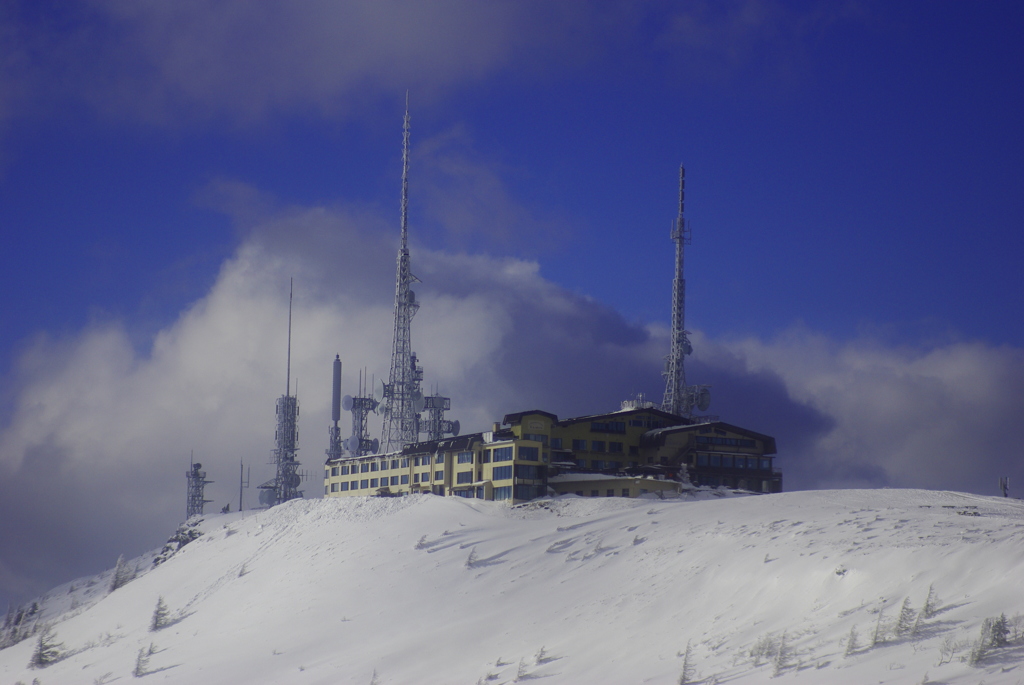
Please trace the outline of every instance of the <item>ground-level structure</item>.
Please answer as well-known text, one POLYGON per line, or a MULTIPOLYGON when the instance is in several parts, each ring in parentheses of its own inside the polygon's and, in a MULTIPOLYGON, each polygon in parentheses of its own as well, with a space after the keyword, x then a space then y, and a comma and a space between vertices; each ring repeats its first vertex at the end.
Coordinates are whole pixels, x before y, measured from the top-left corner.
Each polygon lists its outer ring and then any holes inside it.
POLYGON ((409 445, 396 453, 329 459, 325 465, 325 496, 381 496, 428 492, 439 495, 520 502, 547 495, 550 489, 559 494, 572 493, 588 496, 638 496, 649 493, 678 492, 682 481, 703 485, 735 487, 760 492, 781 492, 781 473, 773 466, 775 438, 720 422, 701 423, 649 407, 561 420, 549 411, 533 410, 508 415, 490 431, 409 445))

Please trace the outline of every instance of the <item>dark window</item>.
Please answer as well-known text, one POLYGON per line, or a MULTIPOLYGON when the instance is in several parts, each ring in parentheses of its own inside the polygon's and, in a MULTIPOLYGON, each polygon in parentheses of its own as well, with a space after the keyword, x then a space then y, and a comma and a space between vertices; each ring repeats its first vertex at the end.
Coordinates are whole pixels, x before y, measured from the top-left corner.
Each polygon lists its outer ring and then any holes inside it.
POLYGON ((409 462, 408 458, 402 458, 401 461, 401 468, 406 468, 409 466, 409 462))
POLYGON ((439 480, 437 481, 443 480, 443 471, 436 471, 434 476, 435 480, 439 480))
POLYGON ((369 481, 365 479, 364 479, 360 481, 360 488, 363 489, 367 489, 369 486, 369 481))
POLYGON ((637 456, 638 454, 638 446, 633 445, 629 447, 629 455, 632 456, 637 456))
POLYGON ((507 465, 509 466, 494 467, 492 471, 492 480, 506 480, 512 478, 513 473, 513 469, 511 465, 507 465))
POLYGON ((419 481, 419 475, 418 473, 414 473, 413 476, 413 483, 418 483, 419 481))
POLYGON ((507 500, 512 498, 512 486, 494 487, 493 494, 493 500, 507 500))
POLYGON ((521 439, 536 442, 540 442, 544 445, 548 445, 548 436, 543 434, 523 434, 521 439))
POLYGON ((625 422, 621 421, 610 421, 606 422, 591 422, 591 432, 606 433, 625 433, 625 422))
POLYGON ((520 446, 518 449, 519 459, 529 461, 539 461, 539 449, 536 447, 528 447, 520 446))
POLYGON ((375 472, 379 471, 378 470, 378 466, 377 462, 373 462, 371 463, 370 464, 370 471, 375 472))
POLYGON ((443 454, 439 454, 436 457, 435 462, 438 466, 444 463, 445 455, 443 454))
POLYGON ((400 483, 403 485, 409 484, 409 476, 406 474, 400 476, 400 483))
POLYGON ((482 454, 482 463, 490 463, 491 459, 491 454, 492 450, 485 450, 482 454))
POLYGON ((354 490, 358 490, 359 488, 359 481, 355 480, 351 481, 351 489, 354 490))
POLYGON ((493 450, 493 458, 494 462, 511 461, 513 460, 513 448, 510 446, 499 448, 493 450))
POLYGON ((598 497, 599 495, 599 491, 597 490, 591 490, 590 492, 590 496, 593 497, 598 497))
POLYGON ((399 467, 399 460, 396 459, 391 461, 391 469, 398 469, 399 467))
POLYGON ((469 451, 458 452, 457 459, 457 463, 462 464, 469 463, 473 463, 474 452, 469 451))
POLYGON ((341 475, 348 475, 349 473, 349 466, 344 464, 341 468, 341 475))
POLYGON ((543 467, 539 466, 522 464, 515 464, 515 476, 518 478, 535 480, 543 478, 543 467))
POLYGON ((360 473, 364 473, 369 471, 369 464, 367 463, 361 463, 360 466, 360 473))
POLYGON ((332 467, 331 470, 331 475, 332 477, 340 475, 339 474, 339 467, 332 467))
POLYGON ((587 440, 582 440, 572 439, 572 449, 575 451, 587 451, 587 440))
POLYGON ((390 479, 390 485, 397 486, 399 483, 399 477, 397 476, 391 476, 390 479))
POLYGON ((721 456, 713 453, 710 457, 710 463, 712 467, 721 467, 721 456))
POLYGON ((605 462, 601 460, 592 460, 592 468, 595 469, 601 469, 605 468, 605 462))
POLYGON ((697 466, 708 466, 708 455, 704 453, 698 453, 697 458, 697 466))
POLYGON ((623 443, 619 442, 609 442, 609 452, 616 453, 623 453, 623 443))
POLYGON ((454 491, 454 495, 459 497, 468 498, 473 498, 473 491, 470 489, 465 489, 463 490, 458 490, 454 491))
POLYGON ((575 494, 582 497, 584 495, 583 491, 576 491, 575 494))
POLYGON ((722 456, 722 466, 725 468, 733 468, 733 456, 722 456))
POLYGON ((520 485, 515 485, 515 498, 525 500, 534 499, 543 495, 544 494, 542 486, 530 485, 520 485))
POLYGON ((760 461, 762 471, 763 470, 767 470, 771 468, 771 460, 769 459, 762 458, 760 461))
POLYGON ((456 482, 459 484, 465 484, 473 482, 473 471, 465 471, 456 473, 457 478, 456 482))
POLYGON ((605 441, 598 441, 596 440, 591 443, 592 447, 592 451, 597 452, 605 452, 605 441))
POLYGON ((373 488, 377 488, 379 484, 379 483, 377 478, 374 478, 370 479, 370 487, 373 488))
POLYGON ((337 492, 338 490, 338 483, 332 483, 330 487, 330 491, 333 492, 337 492))
POLYGON ((349 487, 349 483, 347 482, 344 482, 340 483, 340 490, 343 491, 348 491, 349 487))
POLYGON ((606 495, 608 497, 614 497, 614 489, 610 489, 612 488, 608 489, 607 488, 606 495))
POLYGON ((551 438, 550 443, 550 447, 553 449, 562 449, 562 438, 551 438))
POLYGON ((587 464, 586 460, 582 459, 577 459, 576 462, 577 466, 581 468, 586 468, 587 464))
POLYGON ((628 488, 623 488, 621 492, 622 492, 622 497, 628 497, 630 496, 629 492, 630 492, 628 488))

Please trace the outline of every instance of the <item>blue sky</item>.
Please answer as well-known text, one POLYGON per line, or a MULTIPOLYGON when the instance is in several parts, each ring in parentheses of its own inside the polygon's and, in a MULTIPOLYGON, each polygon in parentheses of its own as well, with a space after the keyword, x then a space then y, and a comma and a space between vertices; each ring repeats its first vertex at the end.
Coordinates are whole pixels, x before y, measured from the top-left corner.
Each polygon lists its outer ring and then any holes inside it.
MULTIPOLYGON (((1021 35, 1024 13, 1015 3, 745 2, 546 3, 242 2, 9 2, 0 7, 0 271, 1 481, 38 533, 78 539, 113 525, 111 540, 57 552, 32 546, 32 560, 0 568, 0 588, 15 597, 154 544, 177 520, 182 455, 194 448, 221 471, 218 498, 227 499, 239 459, 266 470, 274 398, 283 387, 281 312, 290 275, 297 281, 296 339, 304 401, 306 463, 317 469, 329 394, 316 391, 336 351, 344 358, 346 392, 354 392, 356 367, 385 374, 397 233, 402 102, 409 91, 413 131, 410 228, 424 305, 413 324, 428 379, 453 396, 453 417, 475 430, 508 412, 539 406, 562 415, 603 411, 632 391, 660 397, 672 264, 669 228, 675 216, 678 164, 685 163, 693 243, 687 252, 688 326, 696 335, 689 380, 714 385, 712 412, 778 438, 788 487, 939 487, 991 493, 998 475, 1023 474, 1010 434, 1024 411, 1024 289, 1020 286, 1024 168, 1021 35), (65 532, 37 501, 52 474, 94 504, 112 481, 121 493, 65 532)), ((0 540, 6 549, 25 549, 29 533, 0 540)))

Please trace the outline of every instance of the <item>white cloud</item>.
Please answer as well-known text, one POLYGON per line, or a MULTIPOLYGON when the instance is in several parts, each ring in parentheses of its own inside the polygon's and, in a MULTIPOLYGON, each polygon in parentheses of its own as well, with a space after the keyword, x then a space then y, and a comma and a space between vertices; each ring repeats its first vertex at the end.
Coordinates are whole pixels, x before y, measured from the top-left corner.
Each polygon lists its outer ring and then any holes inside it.
MULTIPOLYGON (((879 486, 941 488, 994 493, 998 475, 1012 475, 1015 482, 1024 479, 1024 470, 1013 456, 1019 451, 1014 431, 1024 404, 1024 349, 995 347, 978 342, 955 342, 929 347, 892 347, 868 337, 841 343, 805 330, 794 330, 774 340, 707 341, 697 346, 705 363, 737 374, 766 375, 776 379, 791 401, 811 409, 823 418, 787 462, 802 487, 879 486)), ((780 451, 785 454, 788 446, 780 440, 780 451)), ((776 434, 782 427, 764 431, 776 434)))

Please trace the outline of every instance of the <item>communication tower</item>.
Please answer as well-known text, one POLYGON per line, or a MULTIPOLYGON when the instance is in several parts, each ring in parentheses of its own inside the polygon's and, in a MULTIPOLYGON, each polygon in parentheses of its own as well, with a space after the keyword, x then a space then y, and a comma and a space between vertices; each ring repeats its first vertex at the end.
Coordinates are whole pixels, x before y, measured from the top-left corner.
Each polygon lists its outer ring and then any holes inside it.
POLYGON ((364 387, 365 379, 364 373, 360 371, 358 390, 358 395, 354 397, 347 395, 342 398, 341 408, 352 413, 352 435, 344 442, 344 446, 353 457, 376 453, 379 447, 379 440, 368 438, 367 418, 370 413, 376 410, 379 404, 379 398, 368 396, 364 387))
POLYGON ((419 307, 411 287, 413 283, 420 281, 412 274, 408 244, 408 183, 410 120, 407 95, 403 131, 403 161, 401 203, 401 235, 397 263, 395 314, 392 357, 388 382, 374 389, 383 405, 383 429, 381 443, 384 452, 399 450, 407 445, 418 441, 418 412, 422 411, 423 397, 420 389, 423 373, 411 348, 411 320, 419 307))
POLYGON ((437 441, 443 439, 447 433, 457 437, 461 428, 459 420, 449 421, 444 418, 444 412, 450 409, 450 398, 435 394, 423 398, 425 410, 427 417, 421 428, 426 432, 428 441, 437 441))
POLYGON ((689 333, 685 328, 685 289, 684 266, 685 246, 691 243, 691 235, 689 225, 684 216, 685 168, 681 164, 680 169, 679 213, 671 232, 671 238, 675 244, 675 267, 672 294, 672 320, 670 353, 666 358, 666 368, 664 373, 666 384, 661 410, 683 417, 691 417, 695 408, 704 412, 710 404, 710 391, 707 385, 687 386, 685 374, 685 356, 692 354, 692 346, 688 337, 689 333))
POLYGON ((201 470, 201 463, 192 463, 190 458, 190 470, 186 473, 187 485, 186 519, 196 516, 203 516, 203 509, 205 504, 213 501, 204 499, 204 491, 205 485, 213 483, 213 481, 206 480, 206 472, 201 470))
POLYGON ((260 503, 271 506, 302 497, 303 492, 298 489, 301 479, 298 470, 299 463, 296 458, 298 447, 298 423, 299 407, 297 397, 291 394, 290 377, 290 363, 292 304, 293 290, 290 280, 286 389, 286 394, 278 398, 276 405, 277 422, 276 439, 276 448, 273 452, 273 462, 276 466, 276 476, 260 486, 260 503))

